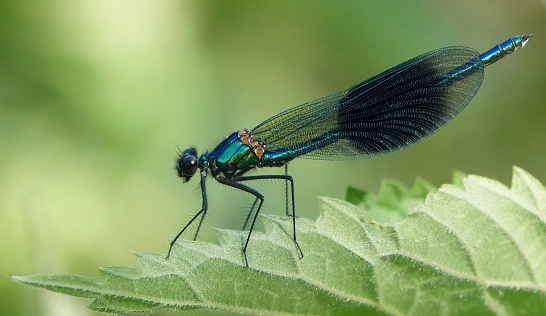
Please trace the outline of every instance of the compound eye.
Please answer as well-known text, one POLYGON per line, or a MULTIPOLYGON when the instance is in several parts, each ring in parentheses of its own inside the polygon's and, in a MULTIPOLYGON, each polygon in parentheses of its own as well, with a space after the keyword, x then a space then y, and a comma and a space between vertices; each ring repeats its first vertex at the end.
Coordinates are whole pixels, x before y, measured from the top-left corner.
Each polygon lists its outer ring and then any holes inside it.
POLYGON ((181 152, 180 152, 176 161, 175 168, 179 177, 185 182, 189 181, 191 177, 195 174, 199 166, 197 156, 197 152, 195 148, 189 148, 181 152))
POLYGON ((180 163, 182 170, 182 171, 185 176, 190 177, 196 173, 198 167, 197 160, 195 156, 189 155, 191 156, 185 156, 181 158, 180 163))
POLYGON ((189 148, 185 150, 184 151, 181 156, 181 157, 192 156, 197 157, 197 150, 194 148, 189 148))

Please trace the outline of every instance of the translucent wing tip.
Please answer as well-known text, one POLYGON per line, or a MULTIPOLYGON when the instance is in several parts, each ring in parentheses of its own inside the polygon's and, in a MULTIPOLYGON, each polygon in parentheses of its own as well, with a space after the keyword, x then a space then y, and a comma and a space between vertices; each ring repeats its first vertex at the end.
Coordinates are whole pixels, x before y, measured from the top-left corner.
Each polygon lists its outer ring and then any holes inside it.
POLYGON ((525 34, 521 36, 521 40, 522 42, 521 47, 524 47, 529 39, 535 35, 530 33, 529 34, 525 34))

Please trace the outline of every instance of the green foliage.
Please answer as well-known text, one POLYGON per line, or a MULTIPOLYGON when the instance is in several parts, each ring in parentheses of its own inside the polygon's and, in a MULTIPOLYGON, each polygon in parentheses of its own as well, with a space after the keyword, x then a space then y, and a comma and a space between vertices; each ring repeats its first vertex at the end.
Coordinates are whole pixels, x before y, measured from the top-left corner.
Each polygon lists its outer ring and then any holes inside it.
POLYGON ((513 181, 510 189, 496 181, 476 176, 458 177, 460 186, 444 185, 437 190, 423 180, 418 180, 410 190, 392 182, 385 182, 378 196, 350 188, 347 195, 351 202, 365 206, 365 210, 349 203, 328 198, 321 198, 321 213, 316 222, 301 218, 297 220, 298 239, 305 256, 299 260, 289 233, 291 228, 291 220, 268 215, 261 216, 266 230, 255 234, 249 244, 248 257, 251 268, 244 267, 241 251, 246 233, 219 229, 220 245, 200 242, 180 241, 175 248, 171 260, 166 260, 163 254, 136 252, 138 267, 114 266, 102 267, 100 280, 74 274, 12 276, 17 282, 80 297, 93 298, 90 308, 98 311, 121 313, 185 309, 210 309, 247 314, 293 314, 306 315, 329 314, 364 315, 386 314, 403 315, 427 315, 432 314, 459 315, 466 314, 487 315, 546 314, 546 191, 543 185, 523 170, 514 167, 513 181), (380 224, 373 215, 379 211, 405 215, 403 219, 391 224, 380 224), (419 201, 406 215, 402 208, 419 201))
POLYGON ((416 203, 423 202, 429 192, 436 189, 435 187, 424 179, 418 178, 414 183, 411 189, 408 190, 405 186, 397 181, 389 180, 383 181, 380 192, 377 196, 373 194, 356 188, 350 187, 347 189, 346 200, 351 203, 365 209, 368 217, 376 222, 385 223, 393 223, 402 220, 416 203))

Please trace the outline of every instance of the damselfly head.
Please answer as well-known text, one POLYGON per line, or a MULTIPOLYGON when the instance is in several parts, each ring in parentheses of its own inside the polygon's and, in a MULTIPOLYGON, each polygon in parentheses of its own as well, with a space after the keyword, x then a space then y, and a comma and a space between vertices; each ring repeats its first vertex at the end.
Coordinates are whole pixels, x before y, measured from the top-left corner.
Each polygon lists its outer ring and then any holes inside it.
POLYGON ((189 148, 180 153, 179 154, 179 158, 177 159, 175 168, 177 171, 179 177, 182 178, 183 182, 187 182, 195 173, 198 167, 197 156, 197 150, 194 148, 189 148))

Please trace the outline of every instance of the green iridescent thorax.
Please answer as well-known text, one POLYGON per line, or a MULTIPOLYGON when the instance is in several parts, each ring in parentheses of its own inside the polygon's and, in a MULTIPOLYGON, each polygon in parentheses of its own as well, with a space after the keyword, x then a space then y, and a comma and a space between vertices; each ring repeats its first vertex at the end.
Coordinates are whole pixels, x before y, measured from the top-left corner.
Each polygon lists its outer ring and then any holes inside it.
POLYGON ((200 164, 204 166, 207 162, 213 176, 223 173, 226 178, 231 178, 237 175, 241 175, 250 170, 257 167, 281 167, 294 158, 290 151, 274 152, 263 150, 262 143, 252 140, 248 133, 236 132, 229 136, 211 152, 206 154, 200 158, 200 164))
POLYGON ((244 144, 239 138, 238 131, 229 136, 212 151, 208 156, 208 160, 210 164, 211 173, 215 176, 222 172, 228 179, 232 177, 237 173, 247 171, 260 165, 260 159, 258 158, 249 144, 244 144))

